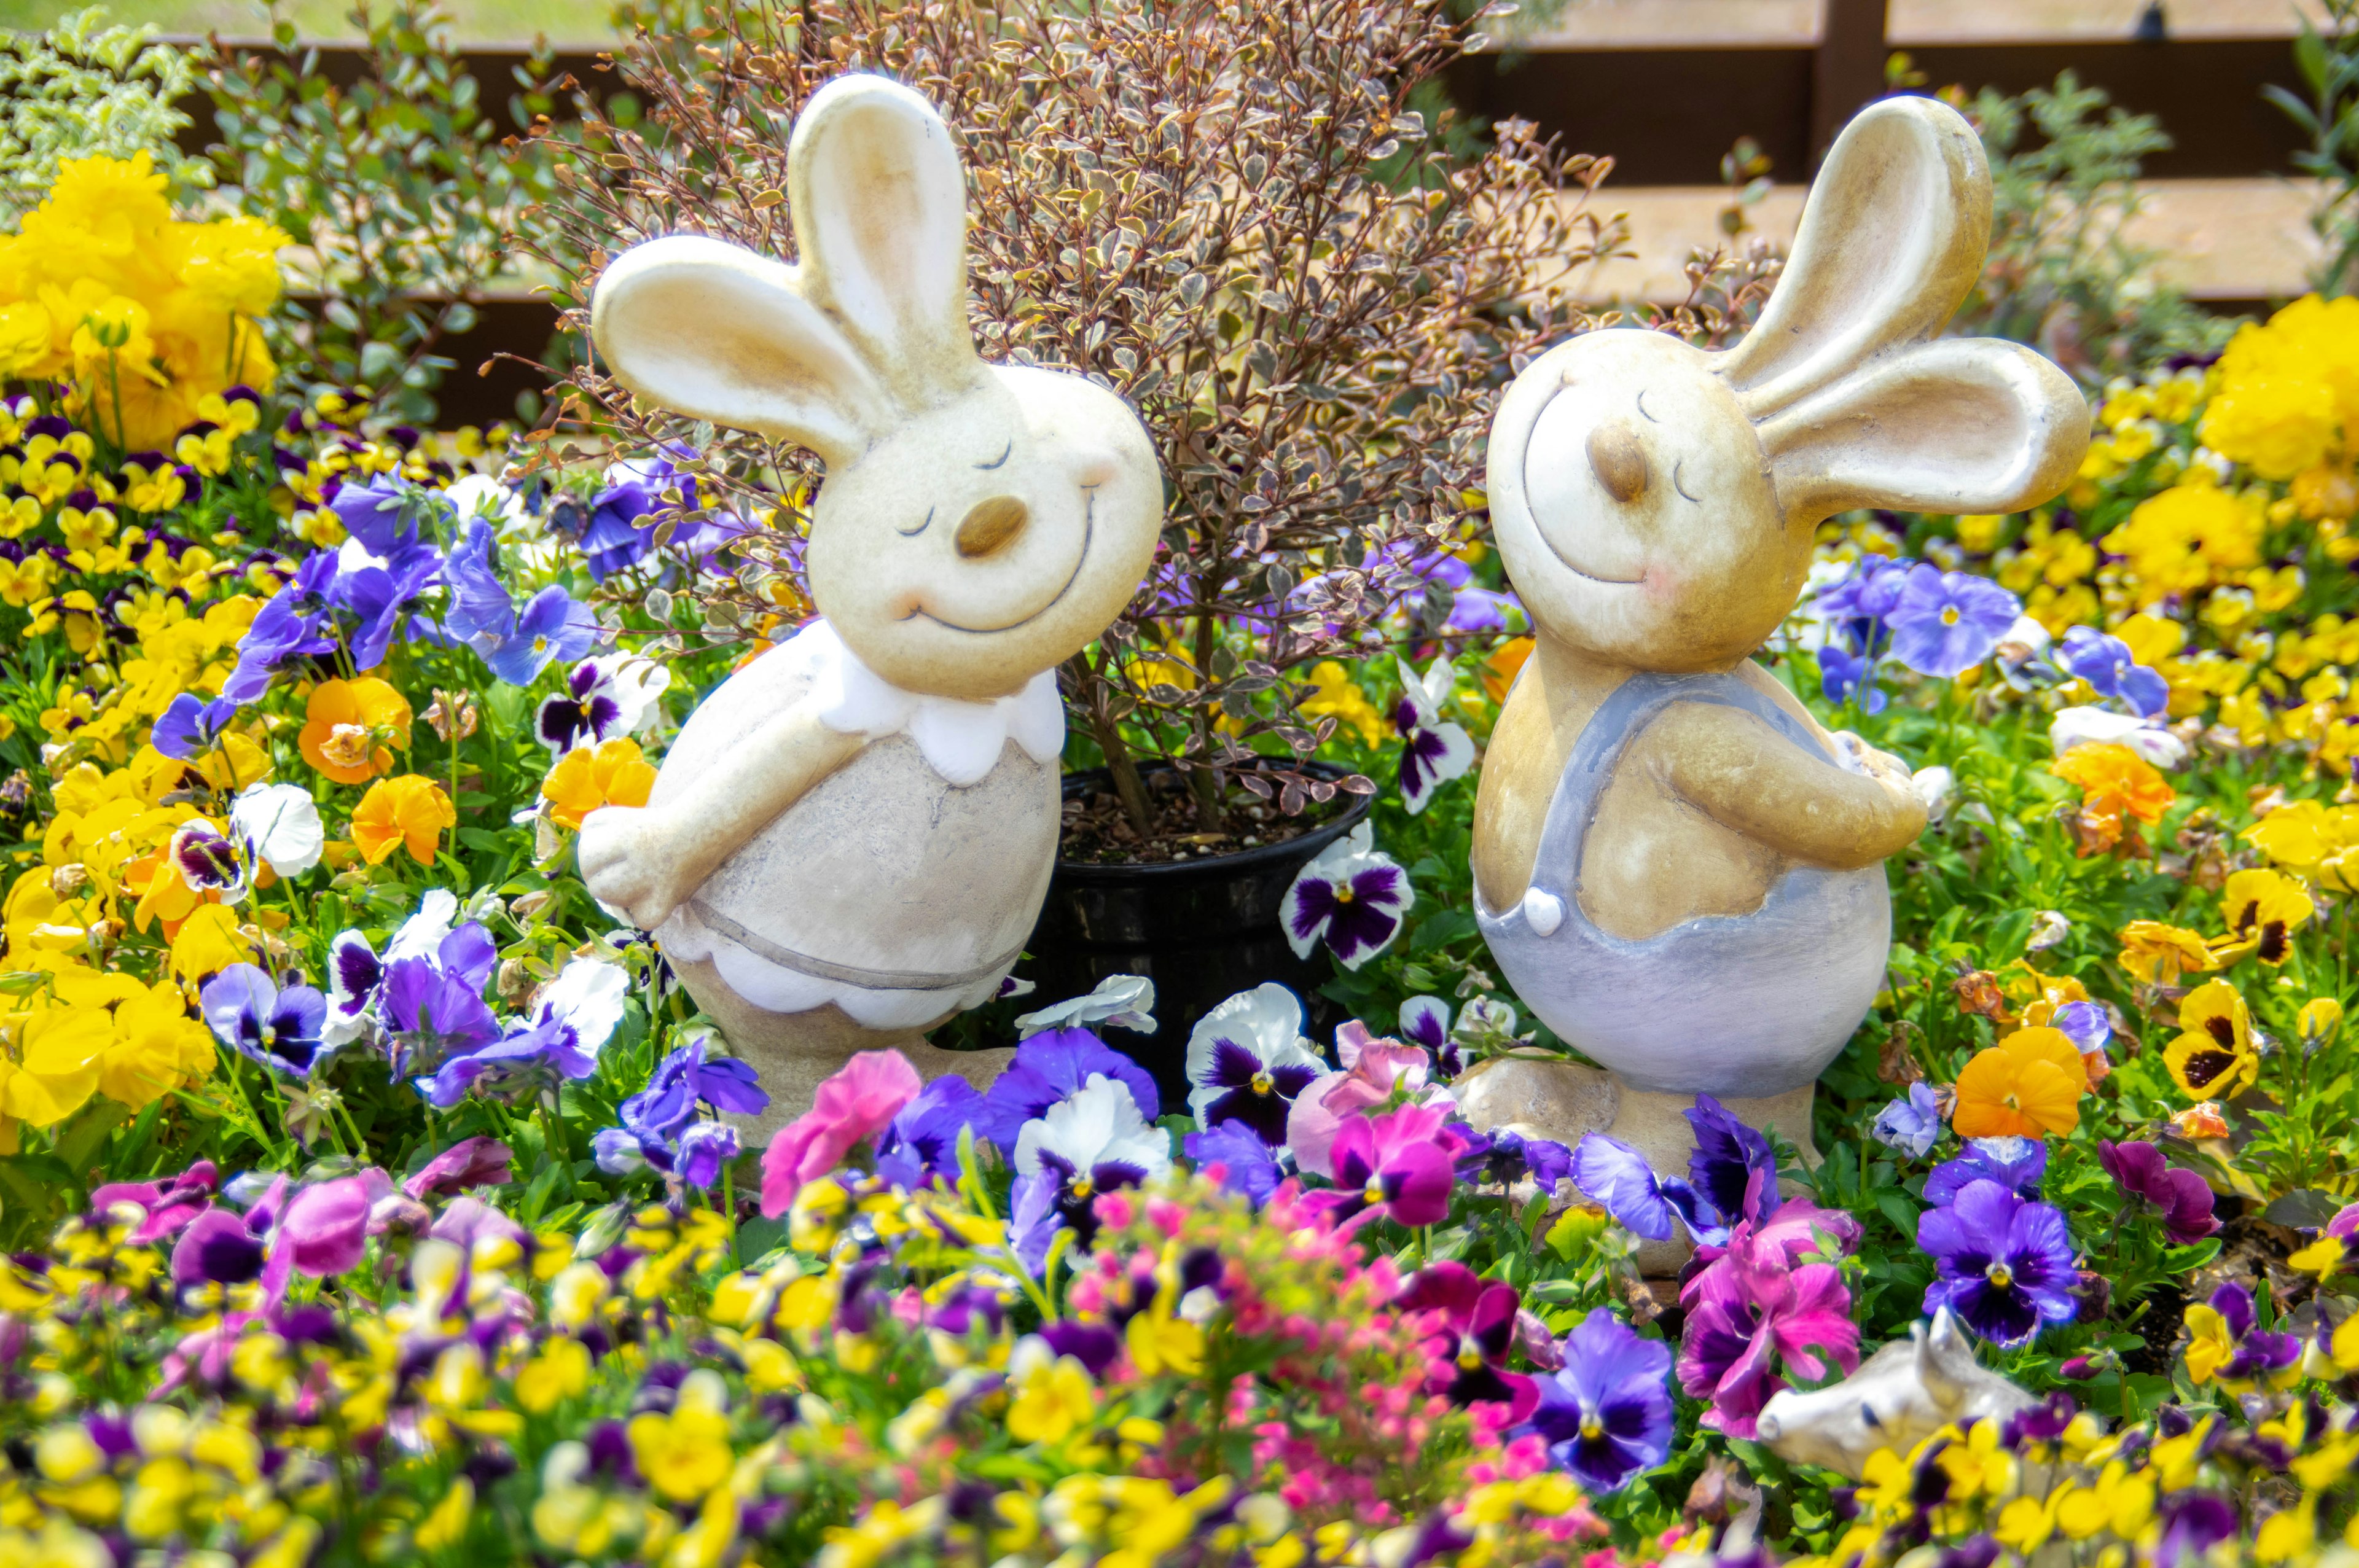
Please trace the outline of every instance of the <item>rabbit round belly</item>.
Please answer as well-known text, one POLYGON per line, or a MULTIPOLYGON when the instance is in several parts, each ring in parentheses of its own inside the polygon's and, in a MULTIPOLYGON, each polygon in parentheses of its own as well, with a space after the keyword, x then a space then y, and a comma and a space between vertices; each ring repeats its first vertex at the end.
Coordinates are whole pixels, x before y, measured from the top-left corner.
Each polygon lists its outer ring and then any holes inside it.
MULTIPOLYGON (((1007 741, 994 770, 974 785, 954 786, 935 772, 906 734, 875 739, 753 838, 707 880, 665 929, 666 946, 690 959, 704 957, 717 934, 760 958, 784 995, 745 995, 745 1000, 778 1011, 837 1002, 862 1022, 886 1022, 862 1004, 891 1001, 892 1024, 928 1022, 988 994, 1029 935, 1050 877, 1060 822, 1057 771, 1007 741), (908 1016, 931 994, 939 1003, 925 1020, 908 1016)), ((650 799, 658 806, 739 736, 800 699, 810 685, 810 673, 788 644, 765 654, 707 697, 670 750, 650 799)))
POLYGON ((1573 913, 1544 935, 1532 926, 1533 897, 1500 916, 1483 914, 1484 933, 1515 991, 1553 1032, 1632 1087, 1655 1092, 1752 1099, 1777 1095, 1810 1084, 1843 1048, 1883 986, 1890 943, 1890 896, 1881 865, 1844 872, 1793 867, 1776 881, 1760 909, 1747 914, 1700 916, 1652 936, 1632 940, 1610 935, 1573 913))

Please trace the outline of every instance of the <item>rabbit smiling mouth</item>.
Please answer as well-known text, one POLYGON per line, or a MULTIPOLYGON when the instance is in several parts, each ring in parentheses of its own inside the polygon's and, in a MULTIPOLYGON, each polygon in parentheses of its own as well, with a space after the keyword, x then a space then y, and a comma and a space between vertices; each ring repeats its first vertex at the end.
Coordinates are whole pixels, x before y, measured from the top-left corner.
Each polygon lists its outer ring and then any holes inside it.
MULTIPOLYGON (((1571 558, 1552 535, 1551 532, 1541 521, 1535 509, 1530 514, 1534 529, 1559 561, 1576 575, 1587 580, 1611 586, 1639 586, 1644 580, 1643 575, 1627 579, 1606 577, 1584 568, 1571 558)), ((1527 498, 1532 493, 1528 474, 1530 448, 1527 444, 1523 460, 1527 472, 1523 488, 1527 498)))
POLYGON ((912 608, 903 620, 921 618, 951 631, 978 635, 988 635, 1011 631, 1033 622, 1052 610, 1066 598, 1088 563, 1093 540, 1096 486, 1085 488, 1084 535, 1072 570, 1052 597, 1038 608, 1012 621, 991 626, 969 626, 943 619, 920 605, 912 608))

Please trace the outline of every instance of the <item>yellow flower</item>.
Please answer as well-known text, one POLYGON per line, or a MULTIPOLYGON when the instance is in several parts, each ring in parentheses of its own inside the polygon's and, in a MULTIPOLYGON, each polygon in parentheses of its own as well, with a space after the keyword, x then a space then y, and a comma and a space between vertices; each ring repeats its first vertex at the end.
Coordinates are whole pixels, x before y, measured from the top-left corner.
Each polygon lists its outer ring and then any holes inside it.
POLYGON ((2253 1551, 2256 1560, 2263 1563, 2276 1563, 2308 1555, 2316 1544, 2315 1497, 2306 1496, 2288 1507, 2283 1508, 2264 1521, 2255 1541, 2253 1551))
POLYGON ((2189 992, 2180 1004, 2179 1020, 2182 1033, 2165 1049, 2165 1063, 2184 1093, 2195 1100, 2226 1100, 2252 1084, 2257 1076, 2258 1059, 2252 1044, 2250 1013, 2240 993, 2223 980, 2212 980, 2189 992))
POLYGON ((728 1477, 734 1464, 725 1416, 726 1392, 719 1375, 709 1368, 698 1368, 682 1382, 669 1415, 649 1413, 632 1418, 626 1430, 640 1473, 658 1492, 677 1502, 702 1498, 728 1477))
POLYGON ((2359 302, 2310 296, 2290 304, 2264 324, 2249 322, 2240 330, 2218 362, 2219 384, 2199 427, 2203 443, 2265 478, 2283 481, 2321 465, 2344 444, 2352 417, 2359 412, 2359 302))
POLYGON ((550 817, 564 827, 578 829, 586 815, 605 806, 645 806, 657 776, 657 770, 645 761, 637 744, 627 738, 614 738, 593 747, 576 747, 560 759, 542 783, 540 795, 551 803, 550 817))
POLYGON ((1190 1378, 1201 1370, 1205 1346, 1205 1335, 1197 1325, 1172 1314, 1173 1290, 1159 1290, 1148 1310, 1134 1314, 1125 1328, 1125 1339, 1133 1363, 1142 1376, 1152 1377, 1167 1371, 1190 1378))
POLYGON ((2328 1038, 2339 1028, 2343 1017, 2343 1009, 2339 1001, 2332 998, 2313 998, 2305 1003, 2297 1015, 2297 1032, 2306 1050, 2314 1048, 2328 1038))
POLYGON ((2199 1387, 2210 1381, 2216 1372, 2236 1355, 2236 1341, 2223 1315, 2207 1303, 2198 1303, 2186 1307, 2182 1317, 2190 1337, 2182 1357, 2190 1379, 2199 1387))
POLYGON ((254 955, 253 943, 241 929, 234 911, 223 904, 209 904, 200 908, 184 922, 171 939, 169 968, 174 976, 184 982, 197 983, 235 963, 248 961, 254 955))
POLYGON ((1299 711, 1314 719, 1332 715, 1338 720, 1340 728, 1357 736, 1363 745, 1375 746, 1391 735, 1393 729, 1339 661, 1321 660, 1313 666, 1309 676, 1315 693, 1299 705, 1299 711))
POLYGON ((462 1475, 451 1481, 442 1498, 419 1523, 413 1535, 414 1545, 422 1552, 439 1552, 459 1544, 464 1539, 474 1498, 473 1483, 462 1475))
POLYGON ((589 1387, 591 1362, 587 1347, 573 1338, 559 1336, 551 1338, 539 1355, 527 1363, 516 1375, 515 1385, 516 1400, 528 1412, 544 1415, 561 1400, 580 1397, 589 1387))
POLYGON ((2147 823, 2157 822, 2176 797, 2175 792, 2156 768, 2124 744, 2109 742, 2075 745, 2049 765, 2051 773, 2082 787, 2086 812, 2117 816, 2125 813, 2147 823))
POLYGON ((2251 953, 2266 965, 2280 966, 2291 953, 2290 936, 2315 914, 2315 905, 2300 884, 2273 870, 2251 869, 2232 872, 2223 889, 2222 903, 2230 935, 2211 945, 2216 959, 2223 966, 2251 953))
POLYGON ((2175 985, 2183 972, 2207 970, 2217 967, 2206 940, 2195 931, 2158 922, 2141 920, 2129 923, 2121 932, 2122 949, 2119 962, 2133 978, 2155 985, 2175 985))
POLYGON ((17 1062, 0 1065, 0 1114, 39 1128, 53 1125, 80 1108, 98 1087, 102 1055, 114 1039, 113 1020, 103 1009, 92 1007, 48 1007, 32 1013, 17 1030, 17 1062))
POLYGON ((2026 1027, 1976 1054, 1958 1076, 1952 1125, 1962 1137, 2025 1136, 2034 1138, 2071 1132, 2079 1124, 2078 1100, 2089 1087, 2087 1070, 2076 1047, 2061 1032, 2050 1027, 2026 1027))
POLYGON ((2126 557, 2140 606, 2150 606, 2174 593, 2190 594, 2212 585, 2218 574, 2243 570, 2257 564, 2265 517, 2260 508, 2211 482, 2210 470, 2199 469, 2177 484, 2141 502, 2125 524, 2111 531, 2101 543, 2107 551, 2126 557))
POLYGON ((363 784, 391 770, 394 760, 387 746, 408 749, 413 717, 409 705, 397 690, 381 679, 364 676, 352 681, 330 680, 314 688, 307 704, 307 721, 299 736, 299 748, 308 762, 332 779, 347 784, 363 784))
POLYGON ((2058 1527, 2058 1513, 2063 1493, 2052 1493, 2044 1502, 2028 1497, 2017 1497, 2006 1503, 1993 1533, 2001 1543, 2027 1558, 2044 1545, 2058 1527))
POLYGON ((1089 1374, 1073 1356, 1054 1356, 1042 1342, 1028 1338, 1019 1346, 1010 1364, 1010 1380, 1016 1391, 1006 1416, 1009 1433, 1021 1443, 1060 1444, 1095 1414, 1096 1402, 1089 1374))
POLYGON ((356 808, 352 826, 352 839, 369 864, 382 864, 396 849, 406 845, 412 859, 421 865, 433 864, 442 830, 457 826, 456 812, 439 783, 419 774, 408 774, 373 784, 356 808))
POLYGON ((2062 1487, 2052 1500, 2058 1527, 2070 1540, 2082 1541, 2108 1529, 2123 1541, 2134 1540, 2151 1519, 2156 1501, 2155 1478, 2145 1473, 2132 1474, 2124 1461, 2108 1462, 2093 1487, 2062 1487))

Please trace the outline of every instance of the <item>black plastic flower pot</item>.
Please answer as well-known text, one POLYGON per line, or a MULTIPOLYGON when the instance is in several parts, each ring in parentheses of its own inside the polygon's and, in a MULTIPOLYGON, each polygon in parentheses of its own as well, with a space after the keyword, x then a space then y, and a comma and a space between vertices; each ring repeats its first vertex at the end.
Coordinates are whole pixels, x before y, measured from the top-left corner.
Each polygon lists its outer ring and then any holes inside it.
MULTIPOLYGON (((1222 1000, 1269 980, 1286 984, 1304 1001, 1307 1029, 1322 1035, 1340 1019, 1339 1010, 1314 993, 1333 973, 1323 948, 1299 959, 1288 944, 1279 918, 1284 897, 1302 867, 1366 817, 1373 797, 1346 795, 1344 809, 1317 829, 1283 842, 1182 862, 1123 866, 1059 861, 1019 974, 1039 988, 1025 1003, 1041 1006, 1087 993, 1108 976, 1143 974, 1155 982, 1157 1031, 1148 1035, 1112 1027, 1103 1037, 1153 1073, 1167 1113, 1184 1107, 1186 1044, 1196 1022, 1222 1000)), ((1066 799, 1086 798, 1113 787, 1104 769, 1069 773, 1062 785, 1066 799)), ((1311 762, 1303 771, 1340 780, 1345 770, 1311 762)))

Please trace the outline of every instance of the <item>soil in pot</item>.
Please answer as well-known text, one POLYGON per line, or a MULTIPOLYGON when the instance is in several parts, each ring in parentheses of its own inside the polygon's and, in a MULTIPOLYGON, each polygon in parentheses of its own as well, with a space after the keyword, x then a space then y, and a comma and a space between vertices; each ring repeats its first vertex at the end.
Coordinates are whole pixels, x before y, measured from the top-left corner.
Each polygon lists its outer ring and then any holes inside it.
MULTIPOLYGON (((1232 784, 1223 806, 1226 821, 1222 830, 1207 831, 1194 799, 1175 769, 1152 767, 1141 770, 1147 800, 1148 827, 1143 834, 1125 808, 1105 770, 1091 770, 1070 776, 1064 800, 1059 862, 1079 865, 1151 865, 1201 860, 1282 843, 1311 834, 1350 808, 1353 797, 1342 793, 1289 816, 1276 803, 1232 784), (1072 784, 1084 779, 1089 784, 1077 791, 1072 784)), ((1322 767, 1310 771, 1332 776, 1336 770, 1322 767)))

